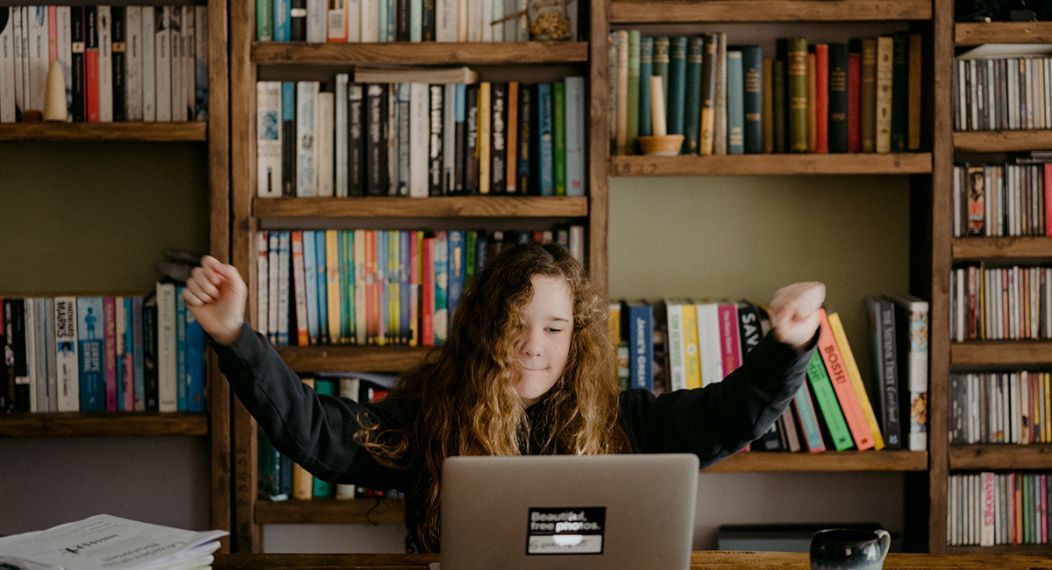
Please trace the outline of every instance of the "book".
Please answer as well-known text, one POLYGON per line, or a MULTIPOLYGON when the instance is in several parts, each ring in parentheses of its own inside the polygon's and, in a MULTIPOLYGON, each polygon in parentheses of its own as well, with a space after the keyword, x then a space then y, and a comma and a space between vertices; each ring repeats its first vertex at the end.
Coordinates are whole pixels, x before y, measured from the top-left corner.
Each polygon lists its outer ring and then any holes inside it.
POLYGON ((892 149, 893 96, 893 38, 888 36, 880 36, 876 41, 875 110, 875 153, 889 153, 892 149))
POLYGON ((895 318, 894 307, 892 302, 882 297, 867 297, 866 301, 872 344, 872 351, 877 381, 875 391, 878 396, 875 401, 880 403, 880 424, 887 450, 902 449, 903 440, 900 425, 899 396, 895 318))
POLYGON ((623 302, 624 308, 622 312, 625 321, 623 329, 628 331, 630 354, 630 386, 634 389, 654 390, 654 355, 653 336, 654 320, 653 307, 642 301, 623 302))
POLYGON ((745 151, 743 86, 744 80, 742 54, 741 50, 728 50, 726 64, 727 70, 726 96, 727 154, 741 154, 745 151))
POLYGON ((672 102, 675 106, 675 116, 671 115, 673 110, 666 108, 669 121, 667 128, 669 134, 684 133, 684 141, 681 154, 698 154, 700 150, 700 136, 702 103, 701 98, 703 61, 705 45, 703 36, 693 36, 688 39, 678 36, 673 47, 676 55, 669 80, 675 80, 676 84, 672 102), (681 57, 679 51, 683 46, 678 44, 683 41, 687 42, 685 55, 681 57), (674 128, 673 121, 677 124, 674 128))
MULTIPOLYGON (((552 100, 553 120, 552 124, 553 192, 554 196, 566 196, 566 169, 565 96, 565 84, 561 81, 557 81, 552 84, 552 100)), ((632 136, 632 131, 630 125, 630 145, 632 136)))
POLYGON ((860 93, 860 137, 861 151, 867 153, 876 152, 877 84, 877 38, 866 38, 861 41, 861 70, 860 93))
POLYGON ((835 153, 849 152, 849 138, 850 122, 849 56, 847 43, 833 43, 828 45, 828 152, 835 153))
POLYGON ((787 45, 787 103, 788 111, 787 120, 789 144, 787 145, 789 152, 808 152, 809 123, 808 116, 808 97, 807 40, 802 38, 790 38, 787 45))
POLYGON ((909 106, 909 35, 904 33, 896 33, 891 39, 892 43, 891 134, 891 152, 901 152, 907 149, 909 106))
POLYGON ((895 302, 898 357, 898 367, 900 375, 904 375, 905 381, 900 383, 900 421, 904 433, 908 424, 909 435, 905 443, 910 451, 923 451, 927 449, 927 401, 928 379, 928 302, 912 296, 894 296, 890 298, 895 302))
POLYGON ((639 131, 640 97, 640 31, 631 29, 628 33, 627 88, 626 99, 628 113, 626 129, 627 137, 626 143, 628 152, 635 152, 637 148, 639 131))
POLYGON ((640 56, 639 73, 640 77, 639 92, 639 113, 638 136, 649 136, 653 134, 651 115, 651 95, 649 79, 653 72, 653 60, 654 38, 650 36, 641 36, 640 41, 640 56))
POLYGON ((820 315, 821 321, 818 344, 818 352, 821 356, 835 393, 856 446, 860 452, 874 447, 874 439, 862 411, 861 405, 854 389, 847 371, 843 356, 837 344, 825 310, 820 308, 820 315))
POLYGON ((746 45, 739 48, 742 55, 743 76, 742 89, 744 153, 755 154, 764 152, 764 127, 765 101, 769 100, 770 93, 765 90, 764 79, 764 64, 762 49, 756 45, 746 45))
POLYGON ((281 82, 262 81, 257 83, 256 109, 257 119, 256 133, 257 167, 257 196, 264 198, 282 197, 282 155, 283 149, 282 130, 282 89, 281 82))
POLYGON ((76 412, 80 410, 79 359, 77 297, 56 297, 54 301, 55 342, 56 349, 55 361, 57 396, 57 412, 76 412))
POLYGON ((829 435, 829 446, 838 451, 849 449, 853 446, 852 434, 849 430, 835 392, 819 351, 815 351, 808 362, 806 375, 816 402, 824 420, 821 425, 829 435))
POLYGON ((317 170, 317 185, 316 189, 318 197, 332 197, 334 193, 334 165, 333 161, 334 149, 334 94, 330 92, 320 92, 317 96, 315 151, 317 170))
POLYGON ((830 85, 829 44, 820 43, 813 46, 814 66, 814 77, 810 80, 814 85, 814 92, 813 97, 809 97, 809 103, 814 105, 814 117, 811 123, 814 127, 814 133, 808 135, 814 137, 814 153, 829 153, 830 85))
POLYGON ((700 99, 701 103, 698 151, 700 155, 710 155, 715 154, 716 109, 718 42, 716 34, 710 33, 705 36, 701 70, 702 70, 700 99))
POLYGON ((800 424, 800 430, 803 436, 803 442, 809 452, 818 453, 826 450, 818 420, 814 407, 808 382, 805 380, 795 395, 792 403, 792 407, 800 424))
POLYGON ((863 417, 872 435, 874 449, 879 451, 885 447, 885 443, 880 431, 867 390, 864 384, 848 340, 838 313, 832 313, 827 316, 832 333, 843 360, 843 364, 860 405, 863 417))
MULTIPOLYGON (((106 412, 105 345, 103 297, 77 297, 77 342, 79 390, 79 412, 106 412)), ((10 324, 12 317, 10 303, 5 300, 6 321, 10 324)), ((12 335, 10 325, 8 325, 8 337, 12 335)))
POLYGON ((862 69, 862 45, 860 40, 852 40, 848 45, 847 92, 847 152, 854 153, 861 152, 862 148, 861 115, 862 87, 861 79, 862 69))

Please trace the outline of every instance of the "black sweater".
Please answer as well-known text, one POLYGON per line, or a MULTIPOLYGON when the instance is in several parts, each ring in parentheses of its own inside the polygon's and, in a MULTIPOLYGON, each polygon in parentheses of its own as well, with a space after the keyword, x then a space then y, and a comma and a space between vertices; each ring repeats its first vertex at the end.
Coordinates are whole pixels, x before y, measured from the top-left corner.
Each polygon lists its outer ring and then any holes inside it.
MULTIPOLYGON (((220 367, 233 386, 235 392, 269 438, 275 448, 324 481, 382 489, 397 489, 406 493, 406 524, 411 536, 406 545, 412 545, 412 532, 422 513, 424 494, 430 480, 420 461, 412 461, 408 468, 396 470, 382 466, 351 440, 358 427, 358 412, 364 408, 384 429, 405 430, 419 414, 420 402, 392 396, 377 403, 360 404, 344 398, 316 394, 288 367, 266 339, 245 325, 234 343, 226 347, 213 343, 220 359, 220 367)), ((673 391, 656 397, 648 391, 636 389, 623 392, 620 399, 621 422, 636 453, 696 453, 704 467, 733 454, 764 433, 788 405, 803 381, 806 368, 818 334, 807 349, 800 352, 767 336, 745 356, 744 364, 721 382, 698 389, 673 391)), ((544 426, 533 420, 529 449, 536 450, 545 438, 544 426)), ((526 411, 531 420, 537 419, 544 399, 526 411)))

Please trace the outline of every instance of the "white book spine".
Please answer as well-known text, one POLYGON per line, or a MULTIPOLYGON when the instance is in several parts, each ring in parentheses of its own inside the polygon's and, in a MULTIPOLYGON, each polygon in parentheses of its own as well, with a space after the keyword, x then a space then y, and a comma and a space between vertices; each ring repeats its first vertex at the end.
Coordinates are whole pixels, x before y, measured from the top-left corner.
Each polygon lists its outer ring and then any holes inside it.
POLYGON ((383 0, 359 0, 360 4, 360 41, 364 43, 374 43, 379 41, 379 3, 383 0))
POLYGON ((493 18, 493 2, 496 0, 479 0, 478 3, 482 6, 473 6, 474 11, 479 13, 480 41, 485 42, 493 42, 493 28, 492 24, 493 18))
POLYGON ((47 363, 45 389, 47 404, 42 408, 48 412, 58 412, 57 397, 58 393, 57 386, 57 357, 55 331, 55 299, 47 296, 44 300, 44 305, 41 309, 43 317, 44 329, 43 334, 45 359, 47 363))
POLYGON ((257 145, 257 196, 264 198, 273 198, 282 196, 282 113, 281 82, 273 81, 257 82, 257 125, 256 129, 257 145))
POLYGON ((456 4, 456 14, 457 42, 467 42, 470 38, 470 10, 468 0, 453 0, 456 4))
POLYGON ((316 82, 302 81, 297 83, 297 93, 296 97, 297 163, 296 173, 297 177, 296 196, 301 197, 317 197, 317 162, 315 138, 316 134, 315 125, 317 117, 317 98, 320 85, 316 82))
POLYGON ((467 42, 476 42, 483 41, 483 4, 488 4, 488 0, 480 1, 465 0, 467 8, 467 42))
POLYGON ((345 0, 345 6, 347 25, 347 43, 358 43, 362 41, 361 36, 361 0, 345 0))
POLYGON ((127 88, 126 105, 127 121, 143 121, 143 73, 142 18, 143 8, 139 6, 127 6, 126 11, 126 84, 127 88))
MULTIPOLYGON (((577 76, 565 77, 565 128, 566 190, 568 196, 585 196, 585 148, 584 139, 586 135, 585 119, 584 115, 585 85, 584 78, 577 76)), ((512 156, 507 160, 513 160, 512 156)))
POLYGON ((37 339, 37 331, 38 327, 36 305, 38 300, 33 298, 25 298, 24 303, 25 335, 25 344, 27 372, 29 383, 29 413, 38 413, 38 391, 40 382, 38 379, 40 363, 38 362, 37 339))
MULTIPOLYGON (((56 27, 57 41, 56 52, 56 58, 62 70, 65 82, 66 90, 67 121, 72 121, 72 74, 71 70, 72 54, 71 8, 67 6, 58 6, 55 12, 57 18, 56 27)), ((0 77, 8 77, 1 73, 0 73, 0 77)))
POLYGON ((157 341, 158 367, 158 412, 177 412, 178 398, 176 317, 176 288, 174 284, 166 283, 157 283, 156 292, 158 314, 157 321, 158 330, 157 341))
POLYGON ((18 8, 10 8, 8 19, 0 25, 0 79, 0 123, 12 123, 16 121, 15 106, 15 78, 15 51, 14 40, 15 14, 18 8))
POLYGON ((721 381, 723 377, 719 329, 718 305, 714 303, 704 303, 696 305, 699 351, 702 364, 702 387, 721 381))
POLYGON ((333 147, 334 131, 333 125, 334 103, 334 94, 330 92, 321 92, 318 96, 316 131, 316 163, 318 167, 318 179, 317 196, 322 197, 332 197, 334 193, 333 147))
MULTIPOLYGON (((293 276, 293 285, 296 321, 294 330, 290 330, 290 345, 293 337, 297 339, 295 344, 299 345, 299 331, 306 331, 309 339, 309 331, 306 284, 306 272, 304 255, 304 244, 301 236, 301 240, 291 239, 291 252, 293 276)), ((313 239, 310 244, 313 248, 313 239)))
POLYGON ((156 9, 150 6, 143 6, 142 11, 142 21, 141 25, 142 31, 142 98, 143 122, 153 122, 157 120, 156 107, 156 78, 155 69, 157 64, 156 45, 156 31, 155 27, 156 15, 156 9))
POLYGON ((569 249, 572 256, 581 264, 586 266, 585 251, 585 238, 584 225, 570 225, 569 240, 570 245, 569 249))
MULTIPOLYGON (((338 395, 342 398, 357 402, 359 401, 360 379, 356 378, 344 377, 339 379, 338 395)), ((336 498, 343 500, 355 498, 355 491, 357 486, 353 484, 336 484, 336 498)))
POLYGON ((268 267, 268 301, 266 321, 270 339, 272 343, 276 343, 279 331, 278 324, 278 311, 280 295, 279 285, 280 255, 280 232, 272 230, 269 234, 268 267))
POLYGON ((314 43, 325 43, 327 38, 326 25, 326 18, 328 9, 326 0, 307 0, 307 9, 306 36, 307 42, 314 43))
POLYGON ((342 73, 336 75, 335 94, 334 104, 335 124, 334 150, 335 154, 334 164, 335 168, 334 192, 337 197, 348 197, 349 180, 348 175, 348 121, 348 99, 347 95, 349 80, 348 74, 342 73))
POLYGON ((56 357, 57 412, 79 412, 79 388, 77 334, 77 314, 75 297, 57 297, 54 302, 56 357))
POLYGON ((155 25, 155 100, 156 122, 166 122, 172 120, 171 105, 172 81, 171 20, 171 7, 166 6, 154 8, 155 25))
POLYGON ((194 6, 182 6, 183 35, 182 68, 183 73, 182 108, 180 115, 180 120, 191 121, 195 120, 195 41, 196 31, 194 6))
POLYGON ((504 0, 490 0, 490 11, 489 18, 486 20, 490 35, 490 41, 495 42, 504 42, 504 23, 500 21, 504 15, 504 0))
POLYGON ((207 121, 208 117, 209 95, 209 69, 208 65, 209 57, 209 29, 208 12, 206 6, 194 6, 194 16, 196 20, 194 42, 195 42, 193 68, 194 84, 192 105, 194 110, 194 121, 207 121))
POLYGON ((185 117, 181 116, 183 80, 182 54, 183 50, 183 34, 182 9, 178 6, 173 6, 168 10, 169 20, 169 72, 170 79, 169 92, 170 120, 174 122, 184 121, 185 117))
POLYGON ((16 116, 21 114, 27 107, 28 97, 26 92, 28 85, 27 77, 28 43, 27 24, 28 26, 27 15, 28 7, 16 6, 11 8, 11 19, 14 24, 12 30, 15 100, 16 116))
POLYGON ((328 25, 327 35, 326 39, 331 42, 347 42, 347 11, 346 0, 329 0, 328 25))
POLYGON ((436 22, 436 32, 435 39, 439 42, 457 42, 457 31, 458 16, 456 11, 457 5, 457 0, 435 0, 436 22))
POLYGON ((98 35, 98 80, 99 102, 99 121, 104 123, 113 121, 113 92, 112 57, 112 18, 109 6, 97 6, 98 35))
POLYGON ((416 198, 426 198, 428 194, 428 172, 429 150, 429 92, 427 84, 413 82, 410 86, 410 129, 411 133, 410 144, 410 173, 409 196, 416 198))
POLYGON ((270 270, 268 262, 269 232, 261 229, 257 234, 257 261, 256 265, 257 275, 256 284, 257 288, 255 329, 263 336, 269 338, 270 333, 269 324, 269 296, 270 270))
POLYGON ((409 0, 409 6, 410 12, 409 16, 410 42, 422 42, 423 10, 424 0, 409 0))
POLYGON ((27 7, 29 18, 28 38, 29 42, 28 65, 29 91, 29 108, 43 112, 46 92, 46 79, 49 63, 47 6, 38 5, 27 7))
POLYGON ((516 40, 522 42, 526 42, 530 40, 529 34, 528 7, 528 0, 517 0, 517 11, 520 15, 517 20, 516 31, 516 40))
POLYGON ((669 371, 670 389, 674 391, 686 388, 685 353, 684 334, 683 305, 670 302, 666 302, 668 335, 666 339, 669 358, 669 371))

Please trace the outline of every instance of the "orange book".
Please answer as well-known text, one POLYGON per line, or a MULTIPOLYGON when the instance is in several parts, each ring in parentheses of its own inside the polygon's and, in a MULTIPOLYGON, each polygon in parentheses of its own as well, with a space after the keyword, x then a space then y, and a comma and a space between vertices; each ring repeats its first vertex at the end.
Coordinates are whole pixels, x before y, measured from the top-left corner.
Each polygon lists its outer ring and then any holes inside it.
POLYGON ((293 231, 291 235, 291 245, 293 269, 293 280, 296 322, 296 346, 309 346, 307 314, 307 305, 305 291, 305 273, 302 231, 293 231))
POLYGON ((507 84, 507 104, 506 141, 505 145, 506 151, 506 171, 505 180, 507 193, 512 194, 525 190, 517 188, 518 172, 518 140, 519 136, 518 129, 518 100, 519 82, 512 81, 507 84))
POLYGON ((845 363, 834 336, 826 313, 824 309, 820 309, 821 322, 818 343, 818 348, 828 373, 858 451, 874 448, 875 444, 873 437, 864 415, 856 393, 852 385, 845 363))

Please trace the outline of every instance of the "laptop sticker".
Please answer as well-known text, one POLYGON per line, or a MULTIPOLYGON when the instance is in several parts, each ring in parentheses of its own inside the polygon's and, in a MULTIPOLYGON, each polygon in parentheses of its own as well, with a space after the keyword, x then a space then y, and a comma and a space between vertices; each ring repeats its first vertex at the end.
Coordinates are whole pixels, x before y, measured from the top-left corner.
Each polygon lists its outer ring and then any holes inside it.
POLYGON ((528 509, 528 517, 526 555, 603 554, 606 507, 534 507, 528 509))

